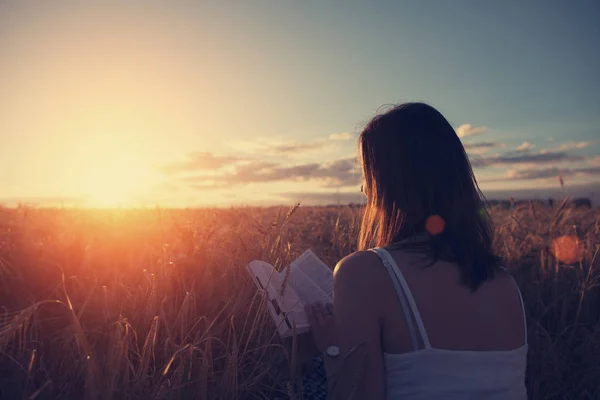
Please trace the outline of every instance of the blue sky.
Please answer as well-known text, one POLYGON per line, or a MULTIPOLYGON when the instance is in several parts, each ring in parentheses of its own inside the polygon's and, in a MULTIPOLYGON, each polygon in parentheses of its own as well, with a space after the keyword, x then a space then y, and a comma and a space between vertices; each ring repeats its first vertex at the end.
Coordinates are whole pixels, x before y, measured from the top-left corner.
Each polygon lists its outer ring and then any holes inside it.
POLYGON ((529 195, 560 194, 558 175, 579 195, 597 190, 600 179, 600 76, 600 5, 594 1, 566 2, 397 1, 351 2, 289 1, 104 3, 100 6, 63 2, 60 6, 42 2, 0 2, 0 87, 0 138, 0 186, 5 204, 22 200, 47 203, 60 199, 89 204, 160 204, 167 205, 310 203, 356 198, 361 174, 352 162, 360 128, 381 106, 406 101, 424 101, 438 108, 461 134, 474 164, 476 176, 484 192, 495 197, 530 189, 529 195))

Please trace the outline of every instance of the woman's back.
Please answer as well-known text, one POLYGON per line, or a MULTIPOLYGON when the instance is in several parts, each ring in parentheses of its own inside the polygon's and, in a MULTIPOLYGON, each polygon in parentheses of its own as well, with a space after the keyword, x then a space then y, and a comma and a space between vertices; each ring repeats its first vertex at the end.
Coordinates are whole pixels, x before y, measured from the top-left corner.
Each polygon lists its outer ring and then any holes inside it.
POLYGON ((380 276, 382 283, 379 297, 382 315, 382 348, 384 355, 386 390, 388 398, 487 398, 512 399, 527 398, 524 383, 527 351, 525 322, 520 294, 512 278, 507 272, 499 270, 495 279, 485 282, 474 294, 460 282, 459 267, 447 262, 439 261, 424 269, 422 255, 399 250, 387 250, 378 248, 373 250, 379 257, 371 257, 374 264, 378 263, 385 272, 380 276))
POLYGON ((492 220, 484 197, 479 189, 467 154, 461 140, 449 122, 439 111, 424 103, 404 103, 374 117, 365 127, 359 137, 359 154, 363 173, 362 190, 366 197, 356 252, 340 261, 334 271, 333 312, 318 311, 316 320, 326 328, 312 328, 323 348, 339 343, 333 357, 324 358, 328 376, 336 375, 340 378, 332 381, 333 388, 353 390, 357 398, 380 399, 387 397, 420 398, 525 398, 524 378, 527 350, 522 304, 518 289, 509 274, 500 268, 502 261, 494 251, 492 220), (423 235, 423 243, 409 243, 417 235, 423 235), (374 248, 390 248, 392 256, 385 250, 367 251, 374 248), (333 315, 335 329, 322 321, 330 321, 333 315), (360 380, 348 371, 364 374, 360 380))

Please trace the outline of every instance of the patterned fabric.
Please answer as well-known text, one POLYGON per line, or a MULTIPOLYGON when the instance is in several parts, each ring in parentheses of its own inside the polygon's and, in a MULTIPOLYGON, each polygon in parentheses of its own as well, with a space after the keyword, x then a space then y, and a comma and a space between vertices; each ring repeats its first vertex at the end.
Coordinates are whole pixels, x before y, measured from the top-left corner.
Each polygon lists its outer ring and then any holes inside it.
MULTIPOLYGON (((301 387, 296 386, 294 390, 295 398, 299 400, 327 400, 327 383, 323 357, 319 356, 311 359, 310 362, 303 366, 301 379, 299 383, 301 387)), ((277 388, 282 393, 288 393, 293 388, 282 385, 277 388)), ((278 396, 273 399, 275 400, 289 400, 291 398, 289 394, 283 397, 278 396)))
POLYGON ((302 400, 327 400, 327 387, 326 372, 324 366, 324 361, 322 356, 312 358, 311 364, 302 371, 302 400))

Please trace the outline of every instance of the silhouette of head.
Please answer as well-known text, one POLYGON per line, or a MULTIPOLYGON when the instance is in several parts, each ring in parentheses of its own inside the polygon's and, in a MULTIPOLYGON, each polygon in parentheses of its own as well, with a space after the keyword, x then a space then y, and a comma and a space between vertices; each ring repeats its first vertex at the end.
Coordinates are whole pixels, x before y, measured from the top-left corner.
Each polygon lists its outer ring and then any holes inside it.
POLYGON ((444 231, 423 242, 403 241, 402 246, 427 250, 435 260, 441 259, 458 263, 464 283, 474 289, 493 275, 494 268, 500 260, 492 253, 492 232, 490 218, 484 206, 485 200, 478 187, 467 155, 461 142, 454 129, 439 111, 425 103, 405 103, 373 118, 364 129, 359 138, 359 154, 363 171, 363 191, 368 199, 359 239, 359 249, 365 249, 375 246, 389 246, 420 233, 425 233, 425 224, 429 216, 439 215, 445 223, 444 231))

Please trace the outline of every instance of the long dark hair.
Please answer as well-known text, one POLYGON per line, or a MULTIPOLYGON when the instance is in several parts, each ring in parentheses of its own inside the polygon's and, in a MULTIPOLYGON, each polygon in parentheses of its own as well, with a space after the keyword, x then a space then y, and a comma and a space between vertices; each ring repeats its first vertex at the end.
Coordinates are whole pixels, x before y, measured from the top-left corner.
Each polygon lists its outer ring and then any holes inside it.
POLYGON ((432 257, 432 263, 438 260, 450 261, 459 265, 462 282, 474 291, 484 282, 494 277, 495 268, 500 265, 501 259, 493 254, 491 220, 486 207, 487 203, 476 182, 468 157, 460 140, 452 126, 435 108, 423 103, 405 103, 373 118, 364 129, 359 138, 359 150, 364 176, 363 186, 367 201, 359 238, 359 249, 363 250, 373 247, 399 246, 409 250, 424 251, 432 257), (428 235, 425 229, 425 221, 431 215, 440 215, 445 222, 445 229, 439 235, 428 235), (427 241, 405 240, 423 233, 427 241))

